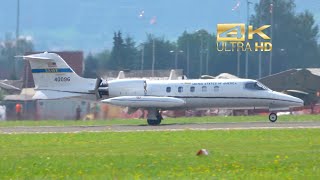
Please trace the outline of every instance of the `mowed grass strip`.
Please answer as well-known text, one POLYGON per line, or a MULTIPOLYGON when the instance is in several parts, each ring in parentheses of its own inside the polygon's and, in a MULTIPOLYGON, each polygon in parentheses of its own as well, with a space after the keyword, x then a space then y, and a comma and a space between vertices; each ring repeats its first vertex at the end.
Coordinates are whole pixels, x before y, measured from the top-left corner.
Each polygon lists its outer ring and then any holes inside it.
MULTIPOLYGON (((113 125, 146 125, 147 123, 145 119, 111 119, 107 120, 95 120, 85 121, 63 120, 33 120, 11 121, 0 121, 0 127, 26 126, 85 126, 92 125, 90 126, 113 125)), ((199 123, 206 123, 237 122, 269 122, 268 116, 206 116, 202 117, 191 117, 169 118, 165 118, 162 122, 162 124, 176 124, 199 123)), ((278 122, 289 122, 310 121, 320 121, 320 115, 284 115, 278 117, 278 122)))
POLYGON ((157 178, 164 179, 211 179, 215 178, 240 179, 320 179, 320 131, 316 129, 292 129, 290 130, 257 130, 201 131, 155 132, 127 132, 123 133, 117 132, 64 134, 32 134, 0 135, 0 179, 153 179, 157 178), (197 157, 196 152, 203 147, 209 151, 209 156, 197 157))

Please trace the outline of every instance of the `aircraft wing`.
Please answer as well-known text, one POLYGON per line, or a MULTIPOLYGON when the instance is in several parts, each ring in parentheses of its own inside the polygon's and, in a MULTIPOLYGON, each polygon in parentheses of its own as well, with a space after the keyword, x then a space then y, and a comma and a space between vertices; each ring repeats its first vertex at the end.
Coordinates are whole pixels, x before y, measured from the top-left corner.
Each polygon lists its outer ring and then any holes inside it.
POLYGON ((167 97, 149 96, 123 96, 119 97, 116 97, 103 100, 101 102, 106 103, 114 105, 127 107, 140 108, 170 108, 179 107, 185 104, 185 102, 183 99, 171 97, 167 97))

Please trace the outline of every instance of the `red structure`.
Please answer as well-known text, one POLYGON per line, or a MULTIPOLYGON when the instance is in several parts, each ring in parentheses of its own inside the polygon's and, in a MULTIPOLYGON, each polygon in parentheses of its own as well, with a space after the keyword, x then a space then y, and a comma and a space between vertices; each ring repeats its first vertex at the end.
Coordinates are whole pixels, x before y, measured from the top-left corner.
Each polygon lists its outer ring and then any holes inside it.
MULTIPOLYGON (((84 61, 83 52, 81 51, 62 51, 60 52, 53 52, 51 53, 55 53, 62 57, 71 68, 80 76, 84 75, 83 74, 83 65, 84 61)), ((26 62, 24 66, 24 73, 22 76, 23 81, 24 83, 23 87, 26 88, 30 88, 34 87, 34 81, 32 75, 30 66, 29 62, 26 62)), ((42 52, 29 52, 25 54, 27 55, 39 53, 44 53, 42 52)))

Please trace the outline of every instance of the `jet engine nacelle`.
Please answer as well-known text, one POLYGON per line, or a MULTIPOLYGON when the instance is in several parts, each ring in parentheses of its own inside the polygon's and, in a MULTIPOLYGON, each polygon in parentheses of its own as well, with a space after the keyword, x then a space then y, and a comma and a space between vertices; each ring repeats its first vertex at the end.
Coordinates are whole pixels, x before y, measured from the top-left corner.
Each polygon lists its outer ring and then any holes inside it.
POLYGON ((125 96, 141 96, 145 95, 146 91, 146 87, 147 85, 145 80, 141 79, 126 79, 120 80, 118 79, 114 81, 108 81, 108 85, 109 95, 110 97, 125 96))

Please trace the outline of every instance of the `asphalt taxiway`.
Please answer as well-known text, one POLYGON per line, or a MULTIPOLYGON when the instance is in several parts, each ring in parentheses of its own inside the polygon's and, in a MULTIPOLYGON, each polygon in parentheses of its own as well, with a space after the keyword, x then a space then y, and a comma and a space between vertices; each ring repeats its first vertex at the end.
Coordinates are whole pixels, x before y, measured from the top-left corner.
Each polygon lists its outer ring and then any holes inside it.
POLYGON ((320 128, 320 122, 278 122, 274 123, 268 122, 241 122, 237 123, 210 123, 188 124, 163 124, 158 126, 138 125, 121 125, 99 126, 36 126, 28 127, 30 126, 7 127, 0 127, 0 134, 9 134, 32 133, 68 133, 91 132, 124 132, 147 131, 171 131, 194 130, 234 130, 265 129, 283 129, 320 128))

